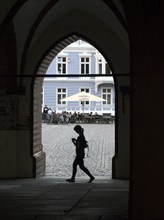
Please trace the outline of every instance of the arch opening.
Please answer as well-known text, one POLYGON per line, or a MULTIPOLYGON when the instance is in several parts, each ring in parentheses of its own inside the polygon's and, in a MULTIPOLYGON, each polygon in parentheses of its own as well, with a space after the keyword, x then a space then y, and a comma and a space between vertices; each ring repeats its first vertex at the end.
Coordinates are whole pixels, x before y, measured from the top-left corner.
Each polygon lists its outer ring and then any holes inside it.
MULTIPOLYGON (((49 51, 40 64, 40 65, 37 72, 34 84, 34 100, 33 107, 34 105, 33 118, 33 122, 34 120, 33 127, 33 154, 35 162, 34 169, 34 176, 42 176, 46 174, 46 156, 43 148, 42 137, 42 113, 41 115, 42 109, 42 87, 44 79, 45 76, 46 78, 46 73, 49 66, 53 59, 65 48, 69 45, 79 40, 83 40, 86 41, 94 46, 90 41, 84 37, 76 33, 77 34, 74 33, 66 37, 55 44, 49 51), (42 77, 37 77, 39 76, 44 76, 42 77)), ((48 78, 50 79, 52 78, 48 73, 48 78)), ((113 76, 113 71, 109 74, 113 76)), ((97 85, 97 88, 101 87, 101 85, 97 85)), ((112 70, 112 66, 110 66, 111 70, 112 70)), ((109 75, 105 75, 106 78, 109 75)), ((115 135, 115 130, 113 134, 115 135)))

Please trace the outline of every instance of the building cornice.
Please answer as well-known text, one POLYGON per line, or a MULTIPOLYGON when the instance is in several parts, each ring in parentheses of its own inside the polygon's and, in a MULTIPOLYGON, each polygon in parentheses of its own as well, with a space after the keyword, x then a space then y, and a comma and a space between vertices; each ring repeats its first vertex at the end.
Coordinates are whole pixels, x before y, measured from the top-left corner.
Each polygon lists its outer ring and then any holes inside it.
POLYGON ((83 78, 85 77, 80 77, 80 76, 77 78, 69 77, 65 76, 67 77, 64 77, 60 78, 62 77, 48 78, 44 78, 44 82, 80 82, 78 81, 83 82, 93 82, 97 84, 109 83, 114 84, 114 81, 112 76, 108 77, 87 77, 83 78))

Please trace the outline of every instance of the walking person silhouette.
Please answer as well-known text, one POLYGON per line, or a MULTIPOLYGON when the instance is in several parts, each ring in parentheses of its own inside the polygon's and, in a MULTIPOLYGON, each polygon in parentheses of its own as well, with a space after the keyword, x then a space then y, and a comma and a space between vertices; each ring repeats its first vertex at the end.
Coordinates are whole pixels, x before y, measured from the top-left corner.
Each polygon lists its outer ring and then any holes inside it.
POLYGON ((86 142, 84 134, 84 130, 80 125, 76 125, 74 128, 75 132, 79 134, 80 135, 76 138, 78 139, 72 138, 72 141, 76 148, 76 155, 75 159, 73 163, 73 167, 72 176, 71 178, 66 180, 68 182, 75 182, 75 178, 77 170, 77 166, 79 165, 80 169, 81 169, 90 177, 90 181, 89 179, 88 183, 91 183, 95 178, 84 165, 85 149, 86 142))

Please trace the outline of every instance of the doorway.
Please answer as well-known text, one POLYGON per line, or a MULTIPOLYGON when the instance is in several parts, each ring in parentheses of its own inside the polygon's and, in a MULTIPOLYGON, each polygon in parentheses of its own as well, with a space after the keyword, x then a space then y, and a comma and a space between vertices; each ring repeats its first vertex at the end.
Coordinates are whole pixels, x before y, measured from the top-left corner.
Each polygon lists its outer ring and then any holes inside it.
MULTIPOLYGON (((46 173, 46 155, 44 151, 44 148, 42 140, 42 90, 43 80, 46 75, 46 72, 52 60, 68 45, 82 38, 78 34, 74 34, 70 36, 68 36, 62 40, 55 46, 49 51, 42 62, 41 63, 38 70, 37 75, 40 77, 36 77, 34 85, 34 110, 33 114, 34 118, 33 137, 33 150, 35 161, 35 176, 44 176, 46 173)), ((102 171, 101 175, 106 175, 107 172, 109 175, 111 179, 112 175, 112 171, 108 171, 112 166, 112 159, 111 157, 109 161, 108 159, 108 164, 107 171, 103 174, 104 170, 101 170, 98 174, 99 176, 102 171)), ((113 126, 112 132, 113 142, 110 146, 115 145, 114 143, 115 137, 115 126, 107 124, 103 126, 107 127, 101 130, 108 131, 107 126, 113 126)), ((109 148, 105 148, 104 150, 99 150, 102 152, 97 152, 100 158, 104 157, 101 155, 107 155, 109 154, 108 150, 105 150, 109 148)), ((103 158, 101 161, 101 169, 106 164, 103 158)), ((113 158, 114 152, 114 151, 113 150, 111 154, 113 158)), ((48 75, 48 79, 52 77, 48 75)), ((93 147, 95 143, 92 143, 93 147)), ((92 125, 92 126, 96 127, 97 125, 96 126, 92 125)), ((101 88, 101 85, 97 85, 100 86, 101 88)), ((109 76, 104 76, 107 77, 109 76)), ((88 129, 87 127, 86 130, 88 129)), ((93 136, 92 139, 93 141, 93 136)), ((71 162, 70 165, 71 167, 71 162)))

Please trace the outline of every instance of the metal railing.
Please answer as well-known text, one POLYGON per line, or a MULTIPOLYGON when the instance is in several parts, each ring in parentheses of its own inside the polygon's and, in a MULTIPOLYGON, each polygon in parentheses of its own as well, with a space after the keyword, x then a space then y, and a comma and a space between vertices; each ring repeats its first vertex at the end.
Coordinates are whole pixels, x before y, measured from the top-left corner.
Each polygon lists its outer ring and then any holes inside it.
POLYGON ((56 105, 52 106, 48 106, 48 108, 50 108, 55 112, 59 112, 59 113, 64 111, 73 113, 76 112, 84 113, 88 113, 92 112, 94 114, 96 113, 102 115, 105 113, 110 113, 111 115, 115 115, 115 105, 103 106, 104 105, 95 106, 87 105, 83 107, 82 105, 75 105, 77 106, 69 105, 56 105))

